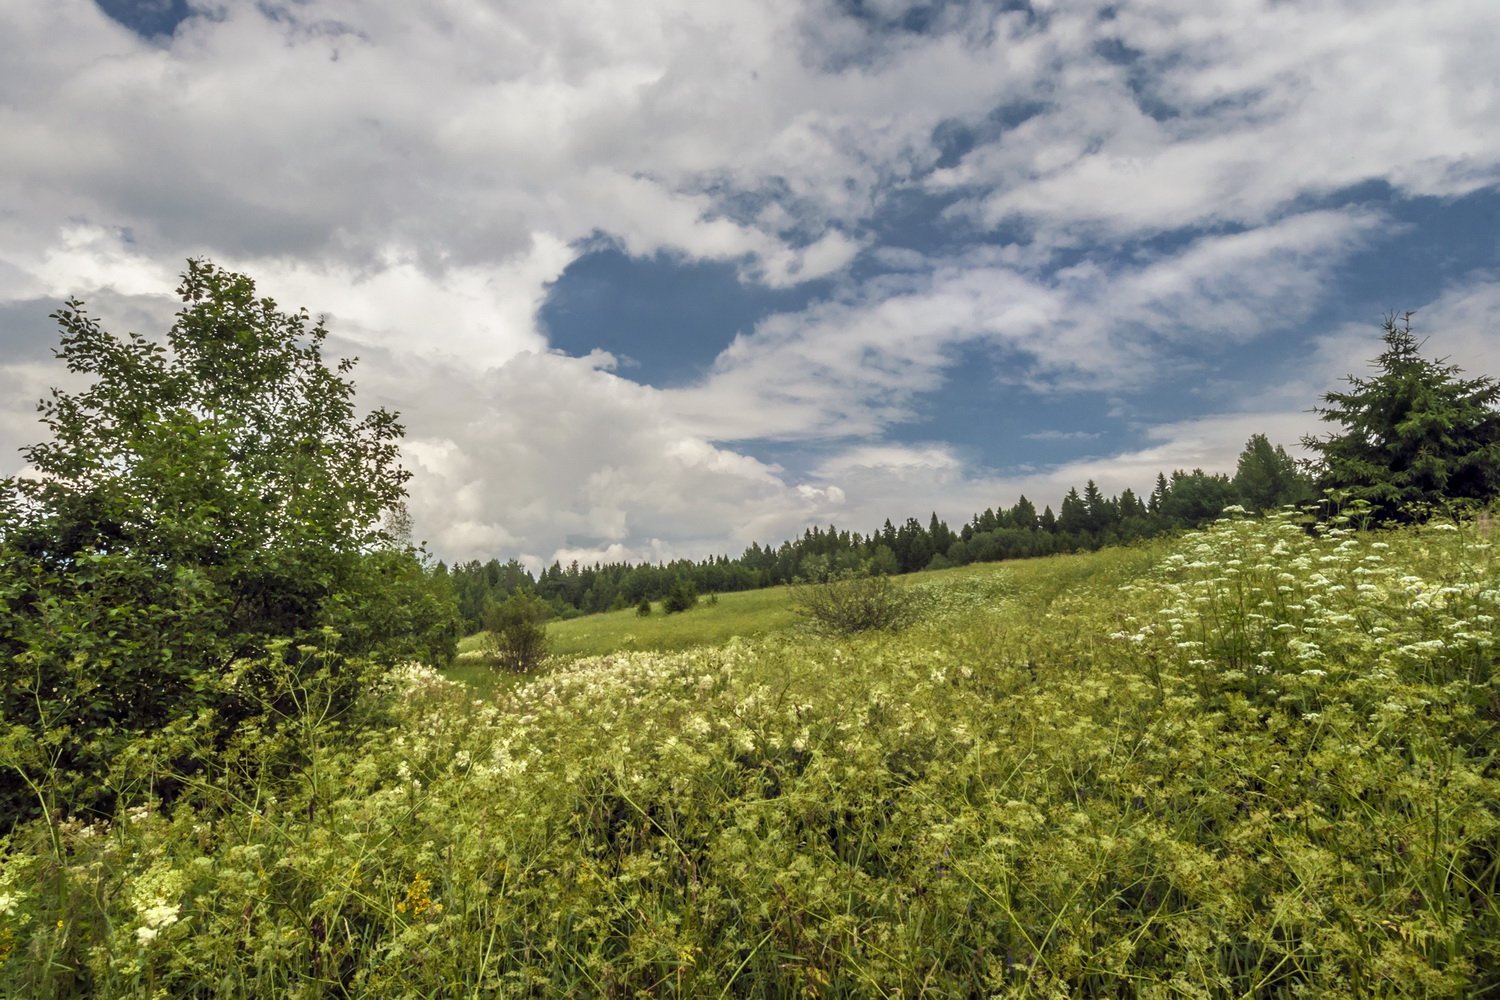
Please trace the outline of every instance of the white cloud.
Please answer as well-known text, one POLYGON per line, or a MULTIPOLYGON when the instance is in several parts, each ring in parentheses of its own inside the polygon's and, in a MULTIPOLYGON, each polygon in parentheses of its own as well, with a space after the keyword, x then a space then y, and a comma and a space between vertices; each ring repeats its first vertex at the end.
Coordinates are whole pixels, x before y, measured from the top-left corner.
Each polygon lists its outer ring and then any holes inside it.
MULTIPOLYGON (((1000 387, 1178 391, 1180 368, 1314 316, 1336 271, 1386 223, 1368 208, 1317 208, 1324 196, 1370 180, 1407 195, 1455 196, 1500 182, 1500 80, 1492 70, 1500 8, 1467 0, 1203 4, 1190 0, 1113 4, 1058 0, 1028 13, 985 3, 942 5, 928 34, 897 29, 918 4, 880 0, 859 20, 820 0, 658 0, 619 6, 579 0, 503 5, 337 0, 205 1, 172 39, 148 44, 108 20, 90 0, 0 7, 0 345, 0 445, 33 440, 31 402, 45 382, 21 309, 78 293, 115 329, 164 330, 182 258, 200 253, 250 273, 281 303, 328 313, 340 343, 367 356, 360 391, 407 414, 419 526, 446 555, 524 552, 533 557, 662 558, 794 535, 806 521, 873 522, 946 501, 960 516, 1026 491, 1043 503, 1091 475, 1112 490, 1167 469, 1230 459, 1253 430, 1296 431, 1316 393, 1372 355, 1374 327, 1341 327, 1318 339, 1307 363, 1276 387, 1242 386, 1211 415, 1158 427, 1147 449, 1026 477, 988 474, 947 444, 892 446, 884 435, 917 414, 965 345, 991 346, 1011 364, 1000 387), (610 372, 607 359, 551 356, 535 318, 550 283, 599 236, 633 254, 733 262, 745 280, 777 287, 833 277, 838 291, 803 310, 769 317, 728 347, 698 385, 659 393, 610 372), (937 254, 887 242, 882 213, 904 193, 955 192, 965 200, 935 226, 954 242, 937 254), (808 439, 835 453, 804 478, 725 443, 808 439), (1015 246, 962 248, 973 222, 1017 227, 1015 246), (937 128, 974 146, 940 171, 937 128), (861 260, 899 271, 856 283, 861 260), (1112 42, 1135 62, 1105 58, 1112 42)), ((1500 370, 1490 316, 1500 314, 1500 285, 1480 274, 1450 288, 1417 315, 1434 348, 1473 372, 1500 370)), ((38 338, 55 336, 39 304, 38 338)))
POLYGON ((1210 235, 1141 263, 1085 262, 1050 277, 1008 266, 1005 251, 979 251, 914 274, 899 274, 872 281, 849 294, 798 313, 773 316, 729 345, 700 384, 668 393, 675 409, 716 439, 866 437, 913 418, 919 394, 939 389, 960 345, 991 343, 1019 361, 1007 381, 1045 388, 1135 389, 1177 375, 1171 353, 1185 343, 1209 350, 1290 326, 1310 313, 1329 271, 1376 228, 1380 218, 1367 212, 1310 212, 1240 234, 1210 235))
MULTIPOLYGON (((838 488, 788 483, 781 469, 708 442, 664 407, 661 392, 613 375, 607 354, 581 359, 552 354, 523 353, 481 374, 450 368, 421 372, 422 381, 442 387, 439 397, 421 401, 405 414, 410 434, 406 453, 414 471, 412 509, 420 530, 438 551, 450 557, 484 556, 499 551, 519 552, 535 566, 557 559, 653 559, 736 551, 752 541, 780 540, 806 523, 835 517, 843 500, 838 488)), ((379 373, 373 388, 382 393, 396 373, 379 373)))
POLYGON ((1451 196, 1494 184, 1500 177, 1500 137, 1491 124, 1500 114, 1500 86, 1492 70, 1493 47, 1500 34, 1500 7, 1459 0, 1413 6, 1393 0, 1379 3, 1271 4, 1249 2, 1208 7, 1190 0, 1120 5, 1112 18, 1088 19, 1089 4, 1069 5, 1068 21, 1077 31, 1062 53, 1042 112, 932 180, 939 187, 974 186, 977 213, 990 226, 1015 217, 1061 240, 1091 231, 1116 237, 1224 222, 1260 224, 1304 198, 1371 181, 1385 181, 1404 193, 1451 196), (1105 65, 1091 51, 1100 43, 1116 43, 1138 54, 1136 65, 1105 65))

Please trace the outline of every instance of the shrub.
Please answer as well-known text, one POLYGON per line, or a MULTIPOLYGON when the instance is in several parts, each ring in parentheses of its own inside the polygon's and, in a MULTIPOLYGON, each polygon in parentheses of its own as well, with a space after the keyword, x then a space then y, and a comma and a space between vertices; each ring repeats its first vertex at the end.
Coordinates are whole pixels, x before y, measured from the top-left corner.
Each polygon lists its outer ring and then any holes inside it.
POLYGON ((794 597, 794 607, 815 631, 831 634, 849 635, 872 630, 897 630, 907 625, 915 618, 916 612, 909 593, 905 592, 885 576, 851 577, 832 577, 822 582, 802 585, 794 597))
POLYGON ((522 673, 535 668, 547 654, 548 643, 544 624, 550 613, 548 605, 534 594, 517 591, 502 602, 492 604, 486 609, 485 620, 489 652, 500 667, 522 673))
POLYGON ((638 617, 649 617, 652 612, 652 607, 649 598, 642 597, 636 608, 636 613, 638 617))

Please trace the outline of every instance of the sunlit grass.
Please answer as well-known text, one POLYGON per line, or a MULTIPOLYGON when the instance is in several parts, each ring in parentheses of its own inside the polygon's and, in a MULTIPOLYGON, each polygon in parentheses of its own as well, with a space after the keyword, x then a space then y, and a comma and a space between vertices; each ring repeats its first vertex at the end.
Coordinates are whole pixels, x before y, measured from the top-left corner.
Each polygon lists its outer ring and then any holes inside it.
MULTIPOLYGON (((794 604, 794 588, 785 586, 701 597, 698 606, 686 612, 665 614, 660 601, 654 602, 650 616, 639 616, 634 608, 551 622, 547 628, 552 656, 567 659, 632 651, 672 651, 722 644, 736 638, 749 639, 793 628, 800 623, 794 604)), ((893 578, 897 586, 917 590, 959 581, 992 577, 1002 568, 996 564, 970 566, 893 578)), ((459 644, 460 661, 447 675, 470 683, 480 679, 484 633, 467 636, 459 644)), ((1038 562, 1068 561, 1071 557, 1056 557, 1038 562)))

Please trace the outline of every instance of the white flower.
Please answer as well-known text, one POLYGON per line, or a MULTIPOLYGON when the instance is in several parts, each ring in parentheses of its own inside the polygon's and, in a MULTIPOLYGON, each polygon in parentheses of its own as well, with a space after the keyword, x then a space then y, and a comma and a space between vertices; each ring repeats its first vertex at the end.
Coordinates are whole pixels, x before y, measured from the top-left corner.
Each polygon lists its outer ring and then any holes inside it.
POLYGON ((148 927, 156 929, 163 929, 177 922, 179 915, 179 907, 174 904, 168 904, 163 901, 159 901, 153 906, 149 907, 141 913, 142 922, 148 927))

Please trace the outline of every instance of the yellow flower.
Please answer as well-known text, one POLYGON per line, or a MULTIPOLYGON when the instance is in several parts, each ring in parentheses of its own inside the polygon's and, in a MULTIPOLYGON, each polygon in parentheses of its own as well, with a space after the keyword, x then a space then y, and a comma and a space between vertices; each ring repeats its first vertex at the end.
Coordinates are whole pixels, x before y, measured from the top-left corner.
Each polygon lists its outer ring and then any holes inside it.
POLYGON ((407 889, 405 899, 396 906, 397 911, 404 913, 409 912, 415 917, 424 917, 429 911, 441 912, 440 908, 435 910, 430 896, 431 884, 421 871, 415 873, 411 882, 407 889))

